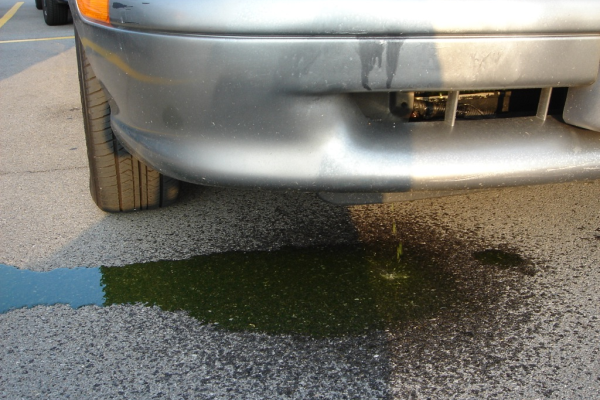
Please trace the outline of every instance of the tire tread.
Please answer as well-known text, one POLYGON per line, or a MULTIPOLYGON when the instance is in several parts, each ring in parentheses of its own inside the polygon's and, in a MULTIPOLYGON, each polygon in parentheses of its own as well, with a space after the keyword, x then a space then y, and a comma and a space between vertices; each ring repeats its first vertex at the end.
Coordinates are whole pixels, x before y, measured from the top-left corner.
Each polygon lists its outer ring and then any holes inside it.
MULTIPOLYGON (((65 4, 60 4, 53 0, 42 0, 42 8, 44 16, 44 20, 46 24, 50 26, 61 25, 67 24, 69 21, 69 6, 65 4)), ((36 0, 36 8, 38 3, 36 0)))
POLYGON ((118 140, 112 130, 110 123, 110 107, 104 91, 93 71, 86 57, 85 52, 77 34, 76 39, 82 106, 90 173, 90 190, 93 199, 100 209, 109 212, 124 212, 157 208, 167 206, 176 200, 179 189, 179 182, 175 179, 164 176, 129 153, 118 140))

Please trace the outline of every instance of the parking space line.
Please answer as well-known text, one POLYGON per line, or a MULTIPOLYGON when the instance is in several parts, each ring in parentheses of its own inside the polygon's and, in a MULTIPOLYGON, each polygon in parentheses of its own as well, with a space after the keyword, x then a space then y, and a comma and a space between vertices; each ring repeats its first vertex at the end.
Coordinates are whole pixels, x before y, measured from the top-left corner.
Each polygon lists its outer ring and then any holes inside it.
POLYGON ((10 40, 4 41, 0 41, 0 44, 9 43, 33 42, 38 41, 62 40, 70 39, 74 39, 76 37, 74 36, 67 36, 63 37, 56 37, 44 38, 28 39, 10 40))
POLYGON ((18 2, 1 18, 0 19, 0 28, 11 18, 24 3, 25 2, 18 2))

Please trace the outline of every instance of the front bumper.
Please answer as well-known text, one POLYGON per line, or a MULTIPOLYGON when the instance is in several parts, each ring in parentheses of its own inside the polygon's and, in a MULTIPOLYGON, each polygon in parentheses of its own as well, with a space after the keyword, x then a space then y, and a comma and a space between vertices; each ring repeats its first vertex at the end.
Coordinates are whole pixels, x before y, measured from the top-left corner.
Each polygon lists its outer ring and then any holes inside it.
MULTIPOLYGON (((123 6, 111 16, 112 27, 95 24, 74 13, 75 24, 94 70, 111 98, 113 130, 132 153, 165 174, 189 182, 210 185, 248 187, 291 188, 314 191, 393 191, 466 189, 600 178, 600 133, 572 127, 555 119, 521 118, 502 120, 457 121, 454 126, 441 122, 401 123, 397 121, 374 121, 364 116, 349 94, 363 92, 397 92, 569 87, 584 87, 597 81, 600 56, 600 10, 593 2, 570 2, 571 11, 555 29, 561 34, 549 35, 543 19, 499 32, 491 23, 478 35, 447 23, 442 35, 434 36, 423 23, 401 33, 380 22, 359 28, 366 37, 339 33, 351 28, 332 29, 333 23, 280 25, 239 24, 226 31, 229 22, 193 29, 200 14, 188 12, 186 17, 171 19, 166 11, 180 8, 162 6, 163 17, 159 23, 152 13, 130 12, 123 6), (592 10, 581 11, 584 4, 592 5, 592 10), (286 35, 272 36, 278 30, 286 35), (171 20, 178 24, 164 25, 171 20)), ((528 1, 528 5, 541 5, 541 1, 528 1)))

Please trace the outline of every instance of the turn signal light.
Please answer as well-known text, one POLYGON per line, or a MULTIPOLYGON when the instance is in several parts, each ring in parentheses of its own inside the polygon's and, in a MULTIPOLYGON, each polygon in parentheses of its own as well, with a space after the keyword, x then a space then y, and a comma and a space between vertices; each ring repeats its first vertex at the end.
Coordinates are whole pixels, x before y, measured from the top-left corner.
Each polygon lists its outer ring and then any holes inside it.
POLYGON ((109 0, 77 0, 77 4, 80 12, 84 16, 91 19, 105 23, 109 23, 110 20, 109 15, 109 0))

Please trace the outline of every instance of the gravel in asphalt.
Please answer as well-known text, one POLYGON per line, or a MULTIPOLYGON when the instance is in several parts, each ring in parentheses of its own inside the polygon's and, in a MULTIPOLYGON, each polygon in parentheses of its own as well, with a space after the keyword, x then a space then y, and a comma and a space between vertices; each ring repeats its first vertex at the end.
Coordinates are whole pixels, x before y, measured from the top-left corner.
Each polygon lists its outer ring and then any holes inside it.
MULTIPOLYGON (((362 335, 322 337, 227 330, 194 318, 184 312, 171 312, 138 304, 83 307, 75 310, 65 305, 41 306, 0 314, 0 398, 215 398, 263 398, 532 399, 593 399, 600 391, 600 181, 507 189, 391 205, 343 207, 323 203, 311 194, 204 188, 185 185, 179 202, 168 209, 112 216, 97 210, 89 197, 85 147, 82 128, 73 43, 44 45, 37 42, 0 47, 11 59, 0 57, 0 250, 0 263, 37 271, 68 267, 124 266, 129 264, 240 251, 275 251, 282 248, 366 244, 396 247, 401 242, 406 253, 431 259, 430 277, 447 276, 456 288, 457 300, 418 318, 395 321, 362 335), (526 264, 512 266, 488 265, 473 255, 489 249, 520 255, 526 264)), ((31 20, 27 27, 33 38, 65 32, 38 31, 32 2, 21 6, 31 20)), ((0 32, 0 40, 16 38, 29 31, 6 24, 0 32)))

